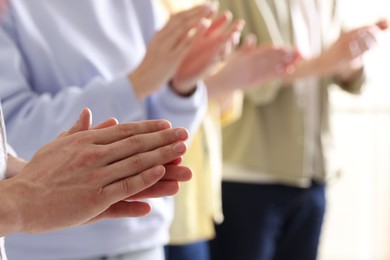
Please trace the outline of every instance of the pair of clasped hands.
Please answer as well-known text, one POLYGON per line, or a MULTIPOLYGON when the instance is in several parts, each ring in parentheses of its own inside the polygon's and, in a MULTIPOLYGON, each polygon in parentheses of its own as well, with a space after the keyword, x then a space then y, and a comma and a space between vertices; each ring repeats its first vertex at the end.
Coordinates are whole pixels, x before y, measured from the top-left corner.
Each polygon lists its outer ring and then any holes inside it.
POLYGON ((298 52, 294 48, 271 46, 256 46, 256 38, 253 34, 246 38, 244 43, 238 50, 237 48, 242 30, 245 24, 244 20, 233 20, 230 11, 224 11, 218 14, 218 4, 214 2, 195 7, 172 15, 165 26, 153 36, 148 45, 147 52, 141 64, 132 72, 127 75, 139 99, 146 97, 159 89, 168 82, 173 90, 178 94, 185 96, 192 93, 196 84, 199 80, 205 80, 211 99, 222 93, 226 94, 237 89, 244 89, 249 87, 283 75, 291 71, 292 66, 299 56, 298 52), (216 65, 221 64, 221 60, 225 65, 222 70, 217 70, 216 65))

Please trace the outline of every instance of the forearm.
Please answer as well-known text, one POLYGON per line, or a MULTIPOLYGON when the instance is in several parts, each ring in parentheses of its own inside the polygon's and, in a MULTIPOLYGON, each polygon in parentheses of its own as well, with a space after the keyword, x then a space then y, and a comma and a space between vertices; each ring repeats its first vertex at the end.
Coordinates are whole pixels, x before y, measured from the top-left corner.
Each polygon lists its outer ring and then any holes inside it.
POLYGON ((23 194, 17 194, 21 191, 17 187, 16 183, 11 179, 7 180, 0 181, 0 202, 1 200, 0 207, 0 237, 16 233, 23 231, 22 225, 21 214, 18 208, 19 202, 19 198, 22 198, 23 194))
POLYGON ((213 100, 222 101, 227 97, 228 97, 234 92, 230 89, 225 87, 226 84, 224 83, 223 79, 220 78, 218 73, 216 73, 211 76, 207 77, 204 81, 207 87, 207 92, 209 99, 213 100))
POLYGON ((303 60, 297 64, 293 73, 284 78, 283 84, 288 85, 292 84, 296 80, 297 80, 309 77, 316 77, 320 78, 331 77, 335 77, 343 81, 348 81, 352 80, 359 75, 363 67, 363 64, 360 58, 350 62, 341 62, 337 63, 327 60, 329 57, 322 55, 308 60, 303 60), (334 64, 333 66, 329 66, 329 64, 334 64))
POLYGON ((200 82, 197 87, 196 91, 190 97, 183 97, 176 94, 171 88, 167 86, 163 88, 157 93, 155 95, 151 96, 148 102, 148 111, 150 114, 147 116, 152 119, 157 119, 161 118, 169 120, 174 127, 184 127, 188 129, 191 134, 197 131, 199 125, 202 120, 207 108, 207 97, 206 88, 202 82, 200 82))
POLYGON ((120 121, 138 121, 147 119, 147 113, 145 109, 145 101, 138 101, 135 96, 131 86, 125 77, 121 77, 109 82, 102 80, 97 80, 91 81, 87 86, 73 87, 67 87, 63 90, 59 90, 55 95, 50 95, 46 93, 38 93, 33 91, 27 86, 16 89, 8 89, 4 88, 0 90, 0 95, 5 98, 3 105, 7 126, 9 142, 22 158, 30 159, 36 150, 54 138, 61 132, 69 128, 78 117, 80 110, 85 107, 89 107, 94 113, 94 121, 100 122, 110 117, 114 116, 120 121))

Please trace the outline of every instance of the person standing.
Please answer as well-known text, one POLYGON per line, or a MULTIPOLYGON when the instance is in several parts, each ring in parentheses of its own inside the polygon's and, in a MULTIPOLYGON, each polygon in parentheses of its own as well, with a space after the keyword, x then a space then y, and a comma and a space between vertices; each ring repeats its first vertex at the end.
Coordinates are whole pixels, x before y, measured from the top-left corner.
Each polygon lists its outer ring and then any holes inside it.
POLYGON ((302 58, 296 65, 292 73, 269 83, 247 91, 244 97, 242 116, 235 123, 223 129, 223 147, 224 163, 222 192, 223 202, 224 222, 216 227, 217 235, 211 245, 213 260, 282 260, 286 259, 309 260, 316 259, 326 203, 325 194, 326 181, 336 170, 329 121, 329 108, 328 91, 331 85, 335 84, 349 93, 360 93, 364 78, 362 55, 374 46, 379 32, 387 27, 388 22, 384 21, 343 32, 337 12, 337 1, 297 0, 250 0, 246 1, 220 0, 221 8, 228 9, 238 18, 246 20, 248 30, 243 33, 253 32, 258 38, 260 43, 270 43, 294 46, 300 51, 302 58))
MULTIPOLYGON (((200 79, 213 65, 225 43, 236 29, 234 24, 227 26, 227 21, 223 20, 218 24, 207 25, 202 22, 204 18, 215 16, 217 9, 215 5, 209 4, 198 6, 175 15, 165 25, 155 0, 84 0, 34 1, 16 0, 11 2, 4 14, 0 32, 0 96, 3 102, 5 122, 9 131, 9 142, 21 156, 29 159, 36 150, 59 132, 68 128, 82 107, 90 107, 97 122, 114 115, 121 123, 160 118, 168 119, 174 127, 182 126, 193 132, 197 129, 207 104, 206 90, 200 79)), ((110 220, 53 233, 34 235, 15 235, 7 238, 8 253, 11 259, 100 259, 108 257, 115 259, 163 259, 163 246, 168 240, 168 231, 173 213, 171 197, 149 200, 153 210, 147 217, 110 220)))
MULTIPOLYGON (((297 51, 289 46, 274 46, 270 45, 256 46, 256 37, 252 35, 248 36, 241 47, 237 48, 239 41, 240 32, 238 30, 231 42, 230 51, 225 53, 216 71, 203 79, 207 87, 209 101, 207 111, 198 130, 191 141, 188 152, 183 159, 183 164, 191 168, 194 173, 192 181, 181 185, 180 191, 174 198, 174 208, 175 212, 170 231, 170 242, 165 248, 166 260, 210 260, 209 241, 215 237, 214 223, 220 223, 223 219, 221 204, 221 180, 222 168, 221 124, 229 124, 240 116, 242 91, 262 82, 266 82, 287 74, 292 70, 298 57, 297 51)), ((185 7, 189 7, 200 1, 172 1, 166 0, 162 1, 169 12, 173 14, 185 7)), ((227 15, 231 16, 230 10, 221 10, 227 15)), ((244 21, 240 20, 241 26, 244 27, 244 21)))

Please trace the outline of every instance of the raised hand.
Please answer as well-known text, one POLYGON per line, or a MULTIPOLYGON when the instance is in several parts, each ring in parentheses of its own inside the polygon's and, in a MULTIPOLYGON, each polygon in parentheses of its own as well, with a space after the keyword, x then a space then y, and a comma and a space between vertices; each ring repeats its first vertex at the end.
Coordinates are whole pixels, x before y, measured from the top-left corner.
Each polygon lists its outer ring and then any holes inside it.
MULTIPOLYGON (((152 186, 165 177, 168 184, 161 183, 158 187, 163 187, 164 192, 156 192, 157 188, 150 189, 149 196, 163 196, 177 192, 177 181, 188 180, 192 174, 189 168, 174 166, 187 149, 184 142, 188 137, 187 130, 180 128, 172 129, 169 123, 163 120, 148 121, 115 125, 115 120, 108 120, 95 129, 85 130, 90 121, 88 113, 83 112, 79 121, 73 128, 39 150, 24 168, 20 174, 1 183, 1 190, 10 196, 2 197, 2 205, 10 209, 14 213, 8 229, 3 229, 4 234, 18 232, 45 232, 110 217, 139 216, 147 214, 150 210, 149 205, 139 202, 126 202, 125 200, 152 186), (162 166, 172 162, 173 164, 166 167, 162 166), (169 176, 165 176, 169 172, 169 176)), ((148 193, 144 193, 143 197, 148 197, 148 193)))
POLYGON ((335 76, 342 80, 347 80, 362 68, 363 64, 362 58, 365 53, 370 50, 376 45, 380 31, 384 30, 388 28, 388 24, 387 20, 382 20, 374 24, 361 27, 347 32, 343 32, 335 42, 330 47, 317 57, 306 59, 302 59, 296 66, 295 72, 285 78, 285 82, 291 82, 297 79, 309 76, 317 76, 322 77, 331 76, 335 76))
POLYGON ((175 74, 178 68, 194 43, 198 39, 198 35, 206 29, 206 25, 203 20, 211 17, 217 12, 217 6, 214 4, 204 4, 182 12, 173 15, 163 29, 156 33, 149 43, 145 57, 137 69, 133 72, 129 74, 129 79, 133 85, 138 98, 142 98, 149 95, 171 80, 175 74))
POLYGON ((240 20, 231 23, 232 17, 231 12, 224 12, 217 17, 216 17, 208 28, 208 29, 200 33, 193 44, 191 49, 181 64, 173 78, 172 87, 179 93, 186 94, 191 93, 197 81, 208 75, 213 67, 219 62, 224 55, 226 48, 229 48, 231 40, 234 36, 240 33, 243 27, 244 22, 240 20))
POLYGON ((210 96, 213 98, 218 98, 237 89, 245 90, 255 86, 258 86, 270 80, 278 78, 292 72, 294 69, 295 62, 299 59, 300 55, 297 50, 287 47, 265 46, 256 46, 256 37, 253 35, 249 35, 242 47, 235 52, 230 58, 228 58, 224 66, 215 74, 209 77, 206 81, 209 91, 210 96))

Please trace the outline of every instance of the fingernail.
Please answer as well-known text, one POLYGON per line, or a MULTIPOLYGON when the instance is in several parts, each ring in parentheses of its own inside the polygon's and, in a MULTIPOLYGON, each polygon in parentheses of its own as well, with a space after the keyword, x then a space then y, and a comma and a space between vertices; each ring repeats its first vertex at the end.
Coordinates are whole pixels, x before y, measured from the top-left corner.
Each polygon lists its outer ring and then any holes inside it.
POLYGON ((178 153, 183 153, 185 151, 186 147, 184 143, 183 142, 180 142, 176 143, 173 147, 174 151, 176 151, 178 153))
POLYGON ((233 14, 229 11, 224 11, 224 15, 225 15, 227 20, 230 21, 233 19, 233 14))
POLYGON ((212 15, 216 13, 218 9, 218 5, 214 3, 210 3, 212 4, 205 4, 204 7, 206 11, 206 15, 212 15))
POLYGON ((185 140, 187 137, 187 131, 183 129, 180 128, 175 131, 177 138, 178 136, 181 140, 185 140))
POLYGON ((164 172, 164 166, 160 165, 159 165, 155 167, 152 172, 155 176, 162 176, 164 172))
POLYGON ((168 121, 163 121, 159 123, 159 129, 164 129, 171 128, 171 123, 168 121))
POLYGON ((232 38, 234 46, 238 45, 240 40, 241 34, 240 32, 234 32, 232 36, 232 38))
POLYGON ((238 26, 238 30, 242 30, 244 28, 245 24, 245 20, 240 20, 238 26))

